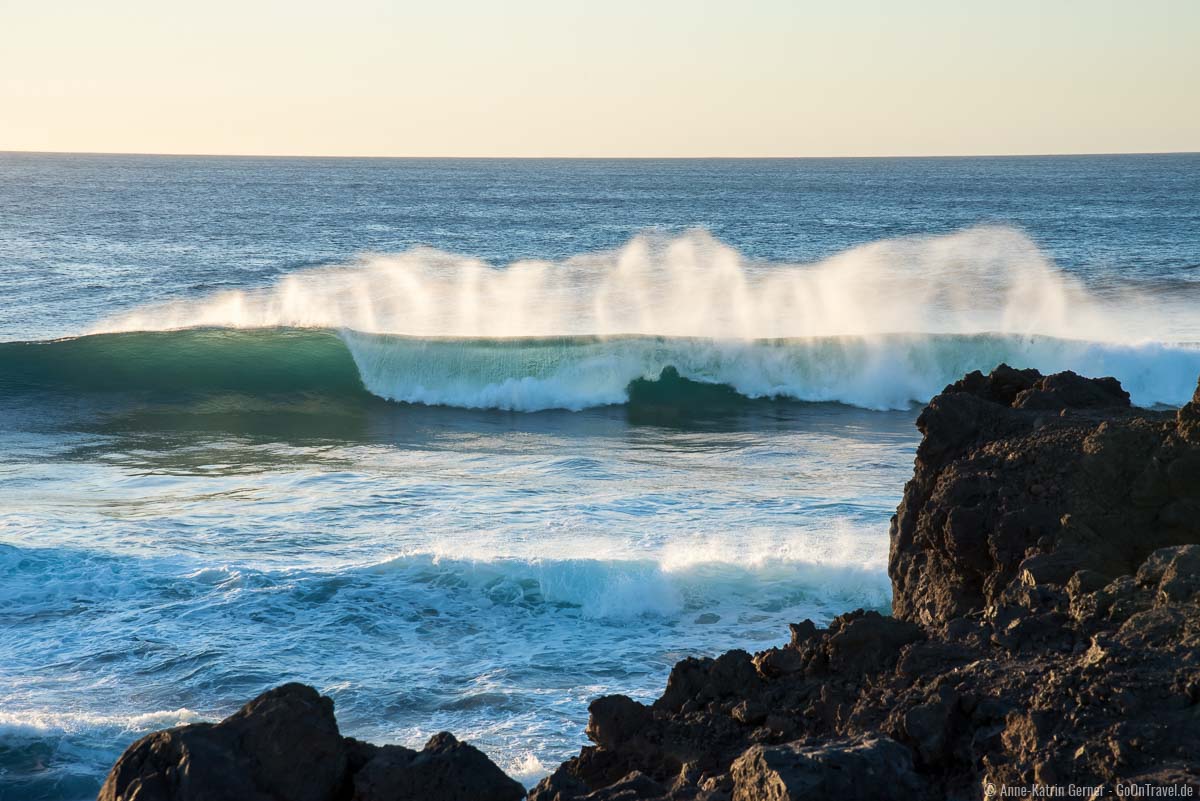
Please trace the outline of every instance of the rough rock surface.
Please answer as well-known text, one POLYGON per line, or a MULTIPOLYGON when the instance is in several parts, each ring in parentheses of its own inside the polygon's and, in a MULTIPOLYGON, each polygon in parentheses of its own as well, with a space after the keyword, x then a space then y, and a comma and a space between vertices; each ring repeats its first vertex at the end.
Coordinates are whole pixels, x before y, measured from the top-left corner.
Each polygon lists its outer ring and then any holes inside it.
POLYGON ((1102 786, 1112 798, 1117 784, 1188 784, 1200 798, 1200 544, 1200 393, 1178 413, 1136 410, 1116 381, 1000 367, 988 376, 973 372, 932 400, 917 422, 925 437, 892 527, 889 570, 894 588, 894 618, 859 610, 820 629, 808 621, 793 626, 789 644, 753 655, 735 650, 715 659, 688 659, 676 664, 662 698, 650 707, 616 695, 594 701, 587 733, 593 743, 536 787, 530 801, 633 799, 733 801, 833 798, 985 798, 987 787, 1102 786))
POLYGON ((523 787, 509 778, 481 752, 446 733, 435 735, 421 752, 397 746, 378 747, 340 736, 331 699, 302 684, 286 684, 261 695, 219 724, 193 724, 152 733, 131 745, 111 770, 99 794, 99 801, 516 801, 526 795, 523 787))
POLYGON ((917 420, 924 439, 892 528, 889 570, 894 585, 893 612, 899 618, 932 625, 1004 602, 1001 596, 1019 574, 1029 573, 1029 580, 1064 585, 1074 571, 1087 568, 1110 578, 1133 573, 1150 552, 1159 547, 1200 541, 1200 451, 1179 433, 1176 416, 1132 411, 1127 395, 1113 379, 1088 380, 1069 372, 1046 377, 1001 366, 989 376, 972 373, 933 399, 917 420))

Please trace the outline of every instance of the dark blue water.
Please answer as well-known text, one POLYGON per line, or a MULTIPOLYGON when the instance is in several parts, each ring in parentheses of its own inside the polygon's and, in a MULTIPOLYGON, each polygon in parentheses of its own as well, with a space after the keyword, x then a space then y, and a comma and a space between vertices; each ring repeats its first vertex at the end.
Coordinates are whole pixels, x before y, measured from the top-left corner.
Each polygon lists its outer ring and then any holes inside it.
POLYGON ((1194 389, 1200 354, 1200 156, 714 161, 528 161, 209 158, 0 154, 0 648, 0 799, 83 798, 94 794, 109 764, 140 733, 182 721, 216 718, 281 680, 303 680, 334 696, 344 731, 364 738, 413 744, 446 727, 477 743, 513 774, 531 782, 580 747, 588 699, 610 691, 654 698, 676 658, 738 646, 756 649, 786 639, 786 623, 866 606, 887 609, 887 522, 911 469, 917 405, 965 370, 1009 363, 1117 376, 1143 405, 1180 403, 1194 389))

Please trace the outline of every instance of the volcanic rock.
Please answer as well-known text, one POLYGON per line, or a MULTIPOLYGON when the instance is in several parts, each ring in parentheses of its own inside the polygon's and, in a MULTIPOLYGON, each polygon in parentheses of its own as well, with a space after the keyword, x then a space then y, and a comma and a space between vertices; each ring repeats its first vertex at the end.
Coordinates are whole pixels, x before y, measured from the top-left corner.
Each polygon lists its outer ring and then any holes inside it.
POLYGON ((306 685, 290 683, 266 692, 220 723, 187 725, 150 734, 130 746, 109 773, 97 801, 517 801, 526 795, 523 787, 505 775, 483 753, 446 733, 438 734, 419 752, 397 746, 378 747, 340 736, 331 700, 306 685))
POLYGON ((534 788, 530 801, 600 799, 636 774, 642 794, 620 796, 663 801, 777 801, 813 798, 979 798, 1007 787, 1028 795, 1034 785, 1102 787, 1110 798, 1118 785, 1200 786, 1200 466, 1200 394, 1177 413, 1133 409, 1119 382, 1064 373, 1050 376, 1002 366, 988 375, 972 372, 933 399, 917 420, 924 437, 891 530, 890 557, 894 618, 863 610, 840 616, 822 630, 808 620, 793 626, 790 643, 752 655, 736 650, 715 659, 687 659, 674 666, 663 697, 649 707, 619 696, 595 701, 587 732, 593 743, 534 788))

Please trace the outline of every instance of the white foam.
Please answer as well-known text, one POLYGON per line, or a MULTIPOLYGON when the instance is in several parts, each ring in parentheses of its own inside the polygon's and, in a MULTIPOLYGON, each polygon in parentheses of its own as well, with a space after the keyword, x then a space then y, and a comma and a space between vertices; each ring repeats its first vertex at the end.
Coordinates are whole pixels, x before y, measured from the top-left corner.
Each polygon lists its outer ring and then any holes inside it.
POLYGON ((1011 334, 956 335, 906 334, 749 341, 631 337, 600 339, 510 340, 426 340, 343 332, 366 388, 382 398, 409 403, 532 411, 554 408, 577 409, 625 402, 630 381, 656 378, 667 365, 693 381, 729 385, 747 398, 782 397, 805 401, 845 403, 871 409, 902 409, 923 402, 971 369, 989 371, 1001 362, 1052 372, 1070 369, 1087 376, 1116 376, 1138 405, 1180 405, 1190 399, 1200 367, 1200 348, 1181 345, 1104 343, 1011 334))
MULTIPOLYGON (((474 259, 423 247, 392 255, 368 254, 352 265, 305 270, 282 277, 273 287, 228 292, 139 309, 101 323, 95 332, 169 329, 202 326, 247 327, 318 327, 425 337, 505 338, 509 337, 630 334, 744 340, 911 332, 1033 334, 1098 341, 1131 343, 1166 338, 1166 331, 1179 329, 1148 299, 1126 291, 1109 303, 1101 300, 1070 275, 1055 267, 1023 233, 1007 227, 976 227, 948 235, 880 240, 813 264, 757 263, 699 230, 675 237, 640 235, 618 250, 578 256, 562 262, 521 261, 499 269, 474 259)), ((1193 308, 1187 327, 1197 329, 1193 308)))
POLYGON ((551 770, 537 755, 530 751, 526 751, 509 760, 505 767, 505 773, 527 788, 531 787, 538 781, 549 774, 551 770))
POLYGON ((0 710, 0 737, 41 739, 50 736, 99 731, 116 733, 141 732, 173 727, 204 720, 202 716, 189 709, 181 708, 174 710, 155 711, 130 715, 108 715, 79 712, 66 712, 41 709, 16 712, 0 710))
POLYGON ((530 542, 525 549, 515 542, 490 542, 486 533, 462 543, 444 542, 437 547, 409 551, 362 569, 372 572, 409 571, 445 573, 447 583, 467 582, 498 603, 545 603, 575 606, 584 618, 620 621, 644 617, 673 618, 688 608, 725 608, 757 603, 764 594, 802 593, 810 603, 838 610, 858 606, 881 608, 890 604, 890 583, 886 573, 886 552, 880 548, 882 532, 872 528, 856 528, 835 520, 823 522, 822 530, 785 533, 761 530, 716 534, 679 534, 655 548, 634 549, 627 543, 591 538, 530 542))

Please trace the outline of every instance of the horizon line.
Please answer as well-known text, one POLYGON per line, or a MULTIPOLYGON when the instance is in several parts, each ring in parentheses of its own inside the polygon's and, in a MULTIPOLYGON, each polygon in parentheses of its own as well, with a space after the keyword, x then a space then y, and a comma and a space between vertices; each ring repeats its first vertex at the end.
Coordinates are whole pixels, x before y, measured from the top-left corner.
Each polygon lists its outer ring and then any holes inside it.
POLYGON ((544 161, 556 160, 567 161, 747 161, 792 160, 885 159, 1021 158, 1186 155, 1200 154, 1200 150, 1174 150, 1055 152, 952 154, 795 155, 737 156, 721 155, 699 156, 622 155, 614 156, 562 155, 531 156, 497 155, 389 155, 215 153, 120 151, 0 149, 0 155, 93 156, 118 156, 184 158, 297 159, 441 160, 544 161))

